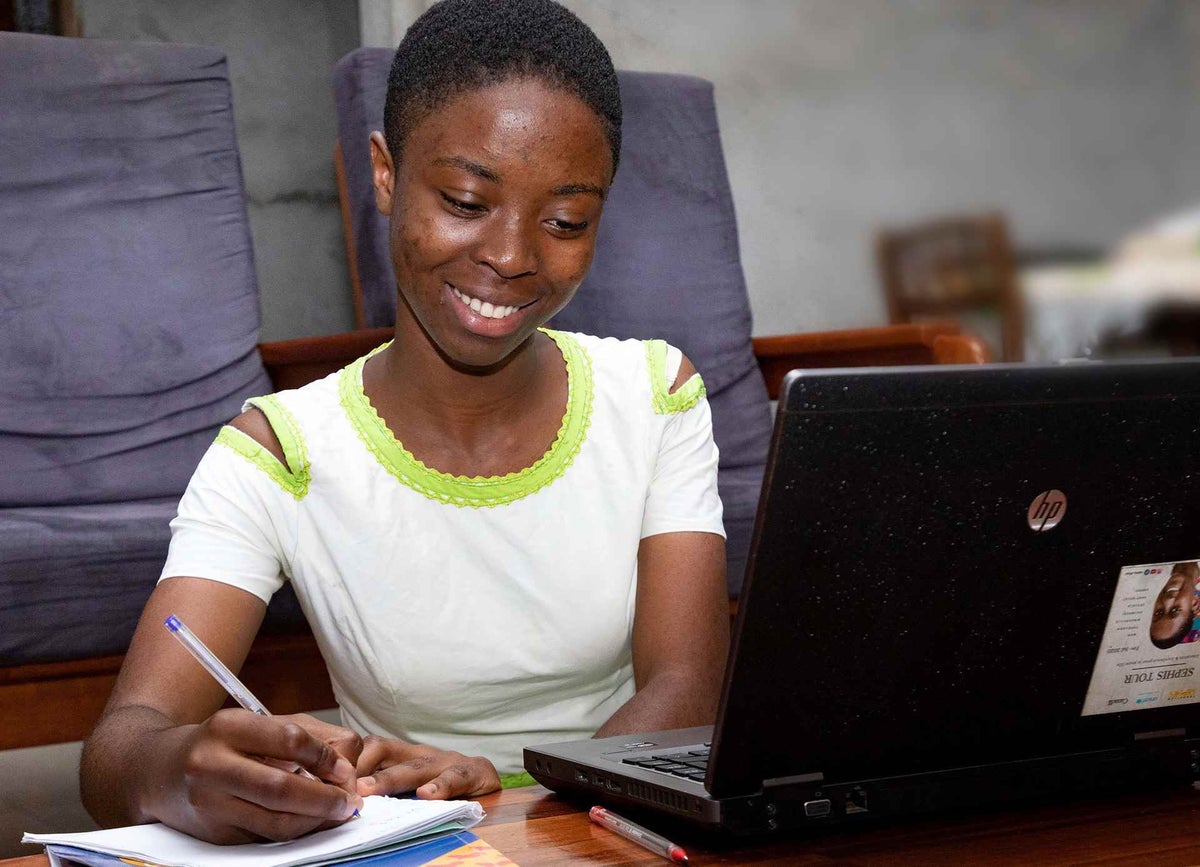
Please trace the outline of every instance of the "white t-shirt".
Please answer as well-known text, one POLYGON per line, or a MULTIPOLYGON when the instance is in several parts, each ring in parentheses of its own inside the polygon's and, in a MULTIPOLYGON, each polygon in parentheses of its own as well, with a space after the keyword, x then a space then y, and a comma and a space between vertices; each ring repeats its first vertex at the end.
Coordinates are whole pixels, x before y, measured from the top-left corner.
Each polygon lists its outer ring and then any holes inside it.
POLYGON ((313 384, 247 402, 264 411, 283 447, 287 468, 250 437, 226 426, 201 461, 180 504, 162 577, 195 576, 235 585, 266 601, 289 577, 324 656, 345 725, 363 734, 377 734, 488 757, 502 774, 520 772, 523 745, 588 737, 634 693, 631 647, 639 540, 675 530, 724 534, 710 412, 698 375, 670 394, 680 353, 661 341, 634 342, 549 331, 567 363, 569 403, 556 441, 535 465, 508 476, 466 479, 428 469, 397 442, 363 394, 361 374, 365 358, 313 384))

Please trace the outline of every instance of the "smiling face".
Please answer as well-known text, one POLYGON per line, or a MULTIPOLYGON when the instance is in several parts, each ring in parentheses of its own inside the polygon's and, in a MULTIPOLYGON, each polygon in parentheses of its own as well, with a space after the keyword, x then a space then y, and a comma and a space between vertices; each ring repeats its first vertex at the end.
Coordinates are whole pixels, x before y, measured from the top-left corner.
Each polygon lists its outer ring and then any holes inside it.
POLYGON ((377 206, 390 218, 390 247, 400 295, 397 318, 397 338, 428 340, 452 365, 481 370, 504 362, 573 296, 591 263, 602 206, 612 174, 612 154, 599 117, 577 97, 532 78, 514 78, 454 97, 412 127, 406 136, 398 164, 394 166, 380 134, 371 137, 377 206))
POLYGON ((1153 644, 1162 650, 1179 644, 1190 630, 1195 612, 1195 602, 1196 582, 1200 569, 1195 562, 1175 563, 1170 576, 1155 600, 1150 629, 1150 637, 1153 644))

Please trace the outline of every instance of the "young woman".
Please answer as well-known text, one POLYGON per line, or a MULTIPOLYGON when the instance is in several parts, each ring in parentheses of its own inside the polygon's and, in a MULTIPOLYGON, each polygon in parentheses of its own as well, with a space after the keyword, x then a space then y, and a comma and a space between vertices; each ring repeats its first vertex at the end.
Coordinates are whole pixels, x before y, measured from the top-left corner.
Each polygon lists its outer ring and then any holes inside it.
POLYGON ((370 138, 377 206, 388 216, 399 299, 395 341, 338 373, 302 389, 251 400, 204 457, 179 507, 167 564, 142 617, 109 707, 85 748, 81 773, 85 804, 103 825, 158 820, 214 842, 289 838, 347 818, 366 794, 412 791, 427 799, 483 794, 521 771, 521 746, 531 743, 710 723, 714 716, 728 639, 721 506, 716 489, 717 456, 702 383, 686 358, 659 341, 621 341, 540 329, 575 293, 591 261, 603 204, 618 163, 621 113, 616 77, 606 50, 586 26, 551 0, 445 0, 415 22, 397 51, 389 82, 384 131, 370 138), (345 729, 304 716, 265 718, 221 707, 223 692, 161 626, 175 612, 234 670, 242 664, 270 595, 290 578, 328 663, 345 729), (288 772, 298 764, 319 778, 316 782, 288 772))

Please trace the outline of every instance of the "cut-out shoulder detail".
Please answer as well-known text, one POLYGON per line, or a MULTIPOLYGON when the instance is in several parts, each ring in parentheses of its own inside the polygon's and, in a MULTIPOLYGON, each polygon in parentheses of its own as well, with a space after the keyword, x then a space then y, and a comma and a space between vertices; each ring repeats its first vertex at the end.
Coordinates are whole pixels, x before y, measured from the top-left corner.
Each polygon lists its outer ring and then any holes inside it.
POLYGON ((644 340, 647 368, 650 379, 651 394, 654 410, 657 414, 664 415, 684 412, 695 406, 706 393, 703 380, 690 361, 677 350, 661 340, 644 340), (668 361, 669 355, 679 359, 679 365, 673 377, 669 371, 674 365, 673 361, 668 361))
POLYGON ((245 433, 269 451, 283 466, 289 473, 293 471, 289 466, 281 444, 278 437, 264 413, 256 407, 252 407, 228 423, 230 426, 245 433))
POLYGON ((669 391, 670 394, 674 394, 694 376, 698 373, 694 365, 686 355, 683 355, 676 378, 669 391))
POLYGON ((299 500, 307 494, 311 476, 307 450, 301 431, 292 415, 276 394, 249 399, 251 407, 219 431, 216 442, 230 449, 260 469, 284 491, 299 500))

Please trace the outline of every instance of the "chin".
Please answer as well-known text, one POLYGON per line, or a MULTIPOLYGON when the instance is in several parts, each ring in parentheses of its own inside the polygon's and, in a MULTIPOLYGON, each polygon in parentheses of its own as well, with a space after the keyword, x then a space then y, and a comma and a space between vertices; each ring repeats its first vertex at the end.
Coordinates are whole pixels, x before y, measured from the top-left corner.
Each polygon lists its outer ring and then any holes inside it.
POLYGON ((515 334, 499 339, 471 335, 469 339, 458 341, 437 341, 436 345, 439 352, 453 367, 478 372, 482 372, 501 367, 515 355, 532 337, 533 332, 515 334))

